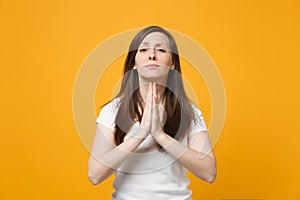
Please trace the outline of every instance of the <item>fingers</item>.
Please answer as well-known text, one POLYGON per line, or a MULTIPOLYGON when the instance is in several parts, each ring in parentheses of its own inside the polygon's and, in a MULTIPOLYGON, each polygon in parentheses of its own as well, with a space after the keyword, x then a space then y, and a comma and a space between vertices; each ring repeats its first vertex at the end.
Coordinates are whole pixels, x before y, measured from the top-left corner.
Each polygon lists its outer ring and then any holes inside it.
MULTIPOLYGON (((146 103, 144 111, 143 117, 147 122, 147 120, 151 120, 152 108, 151 109, 152 105, 152 85, 150 82, 148 86, 148 91, 147 96, 146 103)), ((145 123, 147 123, 146 121, 145 123)))
POLYGON ((146 107, 149 106, 151 107, 152 103, 152 101, 153 97, 152 99, 153 94, 152 87, 152 83, 149 83, 148 86, 148 91, 146 103, 146 107))
POLYGON ((161 129, 160 122, 158 106, 157 96, 156 89, 156 83, 153 83, 152 88, 152 113, 151 128, 151 132, 152 136, 154 136, 158 134, 161 129))
POLYGON ((156 89, 156 85, 155 81, 152 85, 152 105, 158 104, 157 103, 157 96, 156 89))
POLYGON ((156 89, 156 83, 153 83, 152 86, 152 116, 153 118, 157 118, 158 112, 157 96, 156 89))
POLYGON ((141 136, 145 138, 150 133, 151 129, 152 105, 152 86, 149 82, 147 95, 146 99, 145 106, 141 122, 139 129, 139 136, 141 136))
POLYGON ((153 83, 152 86, 152 107, 151 105, 152 109, 152 119, 154 120, 158 118, 159 118, 158 103, 156 89, 156 83, 153 83))

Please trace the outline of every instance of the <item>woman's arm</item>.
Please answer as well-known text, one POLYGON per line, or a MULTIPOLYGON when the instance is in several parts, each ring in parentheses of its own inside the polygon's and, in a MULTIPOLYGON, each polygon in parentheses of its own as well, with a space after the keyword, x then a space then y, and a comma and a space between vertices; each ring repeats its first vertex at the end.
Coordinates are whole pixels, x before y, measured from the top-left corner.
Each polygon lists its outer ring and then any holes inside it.
POLYGON ((157 101, 156 89, 156 85, 154 82, 153 86, 152 107, 152 112, 151 133, 152 137, 171 155, 175 158, 184 166, 196 176, 205 181, 209 183, 213 183, 215 179, 216 175, 216 161, 207 131, 203 131, 193 135, 189 138, 189 145, 188 147, 179 142, 162 131, 160 124, 159 111, 157 101))
POLYGON ((150 133, 151 127, 151 118, 152 96, 152 90, 150 82, 147 95, 146 104, 141 122, 141 124, 135 133, 130 136, 119 145, 117 146, 114 145, 114 135, 113 131, 101 124, 97 124, 96 135, 94 142, 93 148, 91 154, 88 164, 88 175, 91 182, 96 185, 100 183, 109 177, 126 159, 143 141, 150 133))
POLYGON ((93 147, 88 164, 88 175, 89 179, 92 183, 96 185, 100 183, 109 177, 126 159, 130 154, 132 152, 137 148, 144 139, 140 137, 129 136, 125 141, 118 146, 114 145, 113 135, 113 131, 103 125, 99 124, 97 126, 96 135, 93 147))
POLYGON ((171 155, 175 158, 178 158, 179 162, 196 176, 201 179, 209 183, 213 183, 215 179, 216 175, 216 162, 215 158, 210 142, 209 137, 206 131, 198 132, 200 133, 195 134, 189 138, 190 143, 189 147, 182 144, 162 131, 161 132, 153 136, 156 141, 171 155))

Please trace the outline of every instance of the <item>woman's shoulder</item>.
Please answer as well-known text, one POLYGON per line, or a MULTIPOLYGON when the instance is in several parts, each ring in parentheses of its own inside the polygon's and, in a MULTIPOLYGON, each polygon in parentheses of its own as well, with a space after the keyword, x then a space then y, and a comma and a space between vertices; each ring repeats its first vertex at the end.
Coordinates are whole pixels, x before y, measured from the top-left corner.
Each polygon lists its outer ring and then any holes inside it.
POLYGON ((202 113, 202 112, 200 108, 198 108, 198 106, 196 104, 192 103, 190 103, 193 111, 196 115, 200 115, 201 117, 202 113))
POLYGON ((203 131, 207 131, 207 127, 203 116, 202 113, 201 109, 196 106, 198 105, 191 103, 192 108, 194 113, 194 119, 192 125, 192 133, 191 135, 198 132, 203 131))
POLYGON ((100 123, 104 125, 113 130, 114 130, 114 124, 115 120, 118 110, 119 104, 121 99, 119 98, 115 98, 103 106, 98 117, 96 121, 98 123, 100 123))
POLYGON ((122 98, 117 97, 113 99, 107 103, 102 107, 101 111, 114 111, 118 109, 121 99, 122 98))

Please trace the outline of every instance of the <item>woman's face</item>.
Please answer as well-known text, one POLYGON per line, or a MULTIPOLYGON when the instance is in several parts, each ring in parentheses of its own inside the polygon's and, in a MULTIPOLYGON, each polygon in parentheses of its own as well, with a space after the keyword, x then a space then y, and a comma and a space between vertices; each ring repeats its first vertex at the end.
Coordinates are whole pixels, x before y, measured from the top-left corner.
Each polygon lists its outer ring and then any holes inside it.
POLYGON ((169 72, 170 68, 173 68, 172 63, 172 55, 170 50, 170 46, 168 37, 164 34, 159 32, 153 32, 148 34, 141 43, 138 49, 135 59, 135 66, 138 72, 140 81, 142 79, 147 82, 149 81, 153 82, 157 82, 159 83, 163 81, 165 82, 169 72))

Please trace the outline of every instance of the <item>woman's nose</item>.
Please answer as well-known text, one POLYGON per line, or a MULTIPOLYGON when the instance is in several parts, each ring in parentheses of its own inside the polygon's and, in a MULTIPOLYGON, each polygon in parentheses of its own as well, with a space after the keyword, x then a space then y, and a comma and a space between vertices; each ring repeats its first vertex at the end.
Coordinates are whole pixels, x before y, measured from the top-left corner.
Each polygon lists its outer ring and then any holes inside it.
POLYGON ((155 49, 150 49, 149 60, 155 60, 155 58, 156 60, 155 49))

